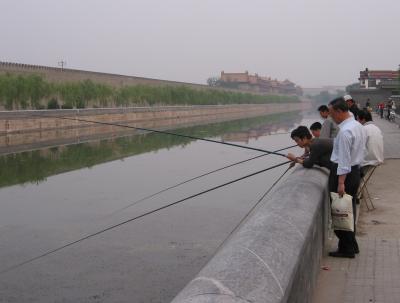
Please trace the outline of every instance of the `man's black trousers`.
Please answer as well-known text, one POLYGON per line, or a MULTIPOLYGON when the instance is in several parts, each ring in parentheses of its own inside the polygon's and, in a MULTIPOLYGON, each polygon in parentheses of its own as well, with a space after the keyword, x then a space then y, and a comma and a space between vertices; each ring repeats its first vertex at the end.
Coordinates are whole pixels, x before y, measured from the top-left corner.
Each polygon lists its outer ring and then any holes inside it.
MULTIPOLYGON (((358 252, 358 245, 355 237, 356 227, 355 229, 356 211, 356 201, 357 191, 360 184, 361 179, 359 166, 351 166, 351 172, 347 174, 345 181, 345 192, 353 197, 352 201, 354 220, 354 232, 348 231, 335 230, 335 234, 339 239, 338 247, 338 251, 347 254, 353 254, 358 252)), ((337 192, 338 185, 337 164, 334 162, 330 171, 329 182, 329 191, 338 193, 337 192)))

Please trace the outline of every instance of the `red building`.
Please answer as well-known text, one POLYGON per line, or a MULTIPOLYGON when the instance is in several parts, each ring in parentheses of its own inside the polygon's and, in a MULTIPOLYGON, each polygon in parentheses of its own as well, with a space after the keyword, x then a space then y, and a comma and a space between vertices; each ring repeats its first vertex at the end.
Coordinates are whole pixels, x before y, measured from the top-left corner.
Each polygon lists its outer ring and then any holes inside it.
POLYGON ((243 73, 226 73, 222 70, 220 80, 220 85, 226 87, 236 88, 241 90, 257 92, 263 93, 282 94, 302 95, 302 91, 301 87, 297 86, 292 82, 287 79, 283 81, 273 80, 269 77, 262 77, 257 74, 251 75, 246 71, 243 73))
POLYGON ((375 89, 379 87, 382 82, 387 81, 392 81, 397 80, 399 76, 399 72, 398 71, 386 70, 369 70, 367 67, 364 71, 360 71, 360 75, 359 79, 360 83, 360 87, 366 89, 375 89))

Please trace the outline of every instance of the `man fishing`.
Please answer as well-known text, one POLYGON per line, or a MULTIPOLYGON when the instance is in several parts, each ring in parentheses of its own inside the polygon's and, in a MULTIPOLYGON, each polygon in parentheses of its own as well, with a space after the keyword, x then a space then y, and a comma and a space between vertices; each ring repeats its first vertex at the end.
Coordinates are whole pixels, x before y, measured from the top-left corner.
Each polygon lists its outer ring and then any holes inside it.
POLYGON ((310 132, 306 126, 300 126, 291 132, 291 138, 297 143, 299 147, 303 148, 309 151, 308 155, 304 156, 298 157, 291 153, 288 153, 287 158, 297 163, 302 164, 306 168, 312 168, 314 164, 330 169, 332 165, 330 159, 332 151, 333 145, 333 140, 328 138, 313 138, 310 132))

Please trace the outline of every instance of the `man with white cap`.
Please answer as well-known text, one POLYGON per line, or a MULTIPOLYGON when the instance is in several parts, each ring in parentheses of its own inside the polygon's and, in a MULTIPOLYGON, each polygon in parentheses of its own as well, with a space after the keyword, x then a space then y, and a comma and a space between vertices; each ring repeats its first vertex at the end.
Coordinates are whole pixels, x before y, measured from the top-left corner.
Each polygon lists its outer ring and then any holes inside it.
POLYGON ((342 97, 346 102, 348 106, 349 110, 353 115, 355 120, 357 121, 358 119, 358 114, 359 110, 351 95, 346 95, 342 97))

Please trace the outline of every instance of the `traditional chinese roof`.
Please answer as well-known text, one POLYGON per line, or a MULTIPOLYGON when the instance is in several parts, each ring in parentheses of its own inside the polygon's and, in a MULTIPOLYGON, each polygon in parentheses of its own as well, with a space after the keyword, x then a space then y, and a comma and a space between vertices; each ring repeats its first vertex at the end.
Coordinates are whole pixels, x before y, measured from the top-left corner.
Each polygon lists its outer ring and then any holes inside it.
POLYGON ((363 71, 360 71, 360 76, 359 80, 372 79, 397 79, 399 75, 399 73, 398 71, 386 70, 369 70, 367 69, 363 71))

